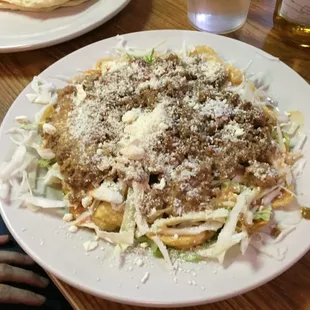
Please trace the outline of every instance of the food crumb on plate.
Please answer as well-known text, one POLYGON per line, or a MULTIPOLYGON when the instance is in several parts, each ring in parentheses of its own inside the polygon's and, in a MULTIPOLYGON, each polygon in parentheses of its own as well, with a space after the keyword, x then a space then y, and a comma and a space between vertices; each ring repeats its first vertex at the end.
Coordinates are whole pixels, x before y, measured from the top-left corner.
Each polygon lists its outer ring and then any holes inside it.
POLYGON ((67 222, 69 222, 73 220, 73 215, 71 213, 67 213, 63 216, 63 220, 67 222))
POLYGON ((15 121, 20 124, 25 124, 29 123, 29 120, 27 116, 21 115, 16 117, 15 116, 15 121))
POLYGON ((90 240, 83 243, 84 250, 88 252, 93 250, 97 248, 98 247, 98 243, 99 242, 90 240))
POLYGON ((146 248, 150 245, 146 242, 142 242, 140 245, 141 248, 146 248))
POLYGON ((71 225, 68 230, 70 233, 76 233, 78 231, 78 227, 74 225, 71 225))
POLYGON ((136 264, 138 267, 142 267, 144 263, 139 257, 136 262, 136 264))
POLYGON ((149 272, 145 272, 144 276, 141 278, 141 283, 145 284, 148 280, 150 275, 150 273, 149 272))

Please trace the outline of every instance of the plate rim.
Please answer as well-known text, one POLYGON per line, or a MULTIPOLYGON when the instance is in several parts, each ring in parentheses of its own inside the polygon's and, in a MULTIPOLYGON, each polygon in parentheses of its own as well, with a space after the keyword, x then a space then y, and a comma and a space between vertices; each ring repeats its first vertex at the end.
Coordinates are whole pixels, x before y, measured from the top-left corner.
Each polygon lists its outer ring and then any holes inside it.
MULTIPOLYGON (((289 269, 303 257, 310 250, 310 243, 302 249, 297 256, 284 266, 281 266, 277 272, 269 276, 264 278, 264 280, 259 280, 247 287, 228 294, 223 294, 213 298, 203 299, 196 301, 182 302, 182 304, 178 303, 169 303, 153 301, 145 304, 143 301, 136 301, 133 299, 124 298, 121 296, 115 297, 115 294, 110 294, 103 291, 99 292, 91 290, 84 286, 80 286, 75 282, 73 282, 48 266, 34 253, 24 246, 11 226, 6 216, 6 212, 1 212, 3 219, 12 235, 25 252, 30 254, 40 266, 44 266, 46 270, 64 282, 86 293, 115 302, 120 303, 137 306, 160 307, 173 308, 193 306, 207 304, 227 299, 246 293, 267 283, 274 279, 289 269)), ((198 34, 214 37, 218 35, 207 33, 203 33, 193 30, 149 30, 145 31, 134 32, 122 35, 128 37, 136 35, 140 33, 148 32, 149 33, 153 32, 170 33, 182 33, 189 36, 192 33, 200 33, 198 34)), ((82 51, 89 48, 90 46, 102 44, 102 42, 116 37, 110 37, 103 40, 98 41, 83 47, 63 57, 40 73, 39 76, 45 73, 46 70, 62 61, 66 58, 82 51)), ((231 38, 223 37, 224 39, 229 41, 231 40, 259 52, 259 54, 274 58, 275 57, 256 47, 241 41, 231 38)), ((309 84, 295 71, 279 59, 280 64, 285 66, 299 79, 299 83, 302 83, 309 88, 309 84)), ((10 115, 11 106, 4 118, 2 123, 6 122, 10 115)), ((28 84, 21 93, 17 96, 12 105, 17 101, 29 84, 28 84)), ((3 127, 1 124, 0 133, 1 137, 3 134, 3 127)), ((4 210, 4 205, 0 202, 0 210, 4 210)))
POLYGON ((128 5, 131 0, 119 0, 123 2, 109 14, 100 19, 94 23, 82 27, 78 30, 73 30, 69 33, 65 35, 61 35, 53 39, 49 40, 45 40, 37 43, 31 44, 23 43, 25 44, 20 44, 1 46, 0 44, 0 53, 12 53, 28 51, 36 50, 42 48, 50 47, 61 43, 66 42, 83 35, 91 31, 107 22, 114 17, 124 9, 128 5))

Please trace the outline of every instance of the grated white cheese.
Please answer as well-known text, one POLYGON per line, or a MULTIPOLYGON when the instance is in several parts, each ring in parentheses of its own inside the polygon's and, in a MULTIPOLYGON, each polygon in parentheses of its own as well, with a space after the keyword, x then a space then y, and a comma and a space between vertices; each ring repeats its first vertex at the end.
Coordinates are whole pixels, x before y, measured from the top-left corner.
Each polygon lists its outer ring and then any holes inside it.
POLYGON ((138 118, 140 113, 141 113, 141 110, 139 109, 134 109, 127 111, 122 117, 122 122, 127 123, 129 124, 133 122, 138 118))
POLYGON ((145 249, 145 248, 149 247, 149 244, 146 242, 144 242, 140 244, 140 247, 145 249))
POLYGON ((71 225, 68 230, 70 231, 68 232, 75 233, 78 231, 78 227, 74 225, 71 225))
POLYGON ((137 258, 136 264, 138 267, 142 267, 144 263, 140 258, 138 260, 137 258))
POLYGON ((81 202, 83 207, 85 208, 89 207, 92 203, 93 202, 93 198, 90 196, 85 196, 87 197, 83 197, 81 202))
POLYGON ((48 123, 44 123, 43 126, 43 132, 48 134, 53 135, 57 132, 57 129, 52 125, 48 123))
POLYGON ((68 213, 64 215, 63 218, 64 221, 69 222, 73 220, 73 215, 70 213, 68 213))
POLYGON ((146 283, 149 278, 150 274, 149 272, 145 272, 144 276, 141 278, 141 283, 144 284, 146 283))
POLYGON ((21 115, 16 117, 15 116, 15 121, 20 124, 25 124, 29 123, 29 120, 27 116, 21 115))

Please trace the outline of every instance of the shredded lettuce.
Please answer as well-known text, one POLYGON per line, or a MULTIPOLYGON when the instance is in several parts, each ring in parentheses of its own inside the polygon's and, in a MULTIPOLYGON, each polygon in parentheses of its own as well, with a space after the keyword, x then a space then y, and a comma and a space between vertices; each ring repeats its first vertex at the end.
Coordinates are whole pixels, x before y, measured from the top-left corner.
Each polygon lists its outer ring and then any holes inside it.
POLYGON ((36 150, 38 154, 42 159, 51 160, 55 158, 55 154, 54 153, 51 149, 47 149, 42 147, 37 143, 32 143, 31 147, 35 149, 36 150))
POLYGON ((138 228, 136 232, 137 237, 143 236, 144 235, 149 231, 149 227, 147 221, 146 223, 146 219, 142 216, 141 211, 141 207, 143 199, 144 191, 140 184, 136 182, 133 182, 133 202, 135 206, 136 209, 135 220, 138 228))
POLYGON ((290 136, 292 137, 293 135, 294 137, 297 131, 300 126, 299 124, 293 121, 291 121, 290 124, 289 128, 288 128, 286 133, 290 136))
POLYGON ((247 237, 247 233, 243 232, 239 233, 236 233, 232 234, 230 238, 224 241, 224 242, 220 240, 220 242, 218 241, 210 246, 210 247, 203 249, 199 249, 196 253, 202 257, 204 257, 218 259, 220 263, 223 263, 225 255, 228 250, 235 245, 239 243, 245 238, 247 237))
POLYGON ((34 130, 38 129, 39 124, 35 123, 30 123, 28 124, 22 124, 21 123, 20 128, 27 130, 34 130))
POLYGON ((43 182, 45 185, 49 184, 49 185, 57 183, 60 183, 62 179, 63 181, 63 177, 61 174, 59 169, 59 165, 56 163, 49 167, 48 171, 44 177, 43 182))
POLYGON ((55 104, 57 101, 57 91, 55 86, 51 83, 49 83, 40 77, 34 77, 31 86, 34 92, 34 93, 30 94, 26 94, 27 99, 32 103, 45 105, 48 104, 55 104))
POLYGON ((262 233, 257 233, 252 236, 250 240, 250 245, 255 248, 258 252, 262 253, 270 257, 280 261, 283 260, 287 251, 287 247, 285 246, 276 244, 277 242, 272 241, 270 242, 269 236, 266 235, 262 233))
POLYGON ((148 243, 149 245, 153 256, 157 258, 163 258, 163 255, 160 250, 157 244, 151 239, 145 236, 142 236, 136 240, 138 241, 136 242, 141 243, 148 243))
POLYGON ((104 182, 97 188, 96 188, 90 192, 90 194, 93 198, 97 200, 104 201, 115 204, 121 204, 123 201, 123 197, 116 183, 112 182, 104 182))
POLYGON ((283 134, 280 128, 279 124, 278 122, 276 128, 277 131, 277 135, 279 147, 281 152, 283 153, 287 150, 286 149, 284 142, 283 134))
POLYGON ((27 151, 25 147, 23 146, 19 146, 16 150, 12 157, 11 161, 5 164, 5 166, 3 166, 0 172, 0 177, 2 180, 6 180, 10 179, 12 173, 18 169, 23 165, 24 161, 27 151))
POLYGON ((197 263, 201 261, 202 259, 201 255, 198 254, 198 253, 187 251, 189 252, 179 252, 179 258, 184 261, 187 262, 197 263))
POLYGON ((20 199, 24 206, 33 206, 43 208, 64 208, 68 205, 68 201, 60 200, 49 199, 44 197, 36 197, 29 194, 26 194, 20 197, 20 199))
POLYGON ((216 231, 221 228, 224 224, 224 218, 222 222, 218 221, 209 221, 200 225, 196 226, 192 226, 191 222, 187 227, 181 228, 162 228, 161 232, 167 235, 176 235, 174 234, 181 235, 196 235, 201 233, 205 231, 216 231))
POLYGON ((157 258, 162 258, 164 257, 160 250, 158 246, 155 242, 152 242, 150 246, 151 247, 152 255, 157 258))
POLYGON ((198 212, 190 212, 179 217, 171 217, 164 219, 165 218, 158 219, 154 222, 150 229, 153 233, 164 232, 168 232, 169 234, 173 234, 177 233, 176 228, 171 228, 180 224, 185 225, 192 226, 193 223, 205 222, 199 226, 201 227, 196 227, 188 228, 186 233, 191 234, 196 233, 198 229, 203 231, 208 230, 212 230, 214 231, 219 229, 223 224, 228 216, 229 212, 227 209, 221 208, 213 211, 209 210, 198 212))
POLYGON ((8 200, 10 195, 10 185, 7 183, 2 183, 0 186, 0 199, 4 201, 8 200))
POLYGON ((276 129, 275 127, 272 131, 272 138, 277 142, 278 142, 281 152, 283 152, 290 149, 291 139, 289 135, 282 130, 280 128, 279 124, 277 124, 276 129))
MULTIPOLYGON (((157 246, 158 248, 165 260, 168 264, 171 269, 173 268, 173 266, 170 258, 169 253, 166 247, 163 242, 162 242, 158 236, 156 236, 152 237, 152 239, 157 246)), ((153 254, 155 249, 155 247, 153 250, 153 254)))
POLYGON ((290 138, 288 134, 283 132, 282 135, 283 133, 284 144, 287 150, 291 149, 290 148, 290 138))
POLYGON ((120 233, 112 232, 108 232, 100 230, 98 226, 93 223, 88 222, 90 223, 84 223, 79 225, 79 226, 84 227, 91 228, 89 229, 94 229, 98 237, 105 240, 110 243, 118 245, 120 244, 124 244, 131 245, 132 243, 132 234, 129 232, 118 232, 120 233))
POLYGON ((154 60, 154 55, 155 49, 153 48, 150 54, 150 55, 144 57, 144 60, 150 64, 152 64, 154 60))
POLYGON ((255 213, 253 219, 256 220, 260 220, 269 221, 272 213, 272 208, 270 207, 268 207, 264 209, 255 213))
POLYGON ((39 159, 38 162, 38 166, 41 168, 49 168, 55 163, 55 159, 49 159, 51 160, 45 159, 39 159))
POLYGON ((132 189, 129 189, 127 200, 125 207, 125 211, 123 216, 122 225, 121 223, 120 233, 125 232, 127 232, 131 234, 132 239, 131 244, 119 244, 120 247, 123 251, 127 249, 129 245, 132 245, 134 241, 134 235, 136 223, 135 222, 135 215, 136 209, 135 211, 135 206, 132 201, 131 196, 132 198, 132 189))
POLYGON ((256 197, 258 193, 258 190, 252 190, 248 188, 243 191, 238 197, 235 206, 230 213, 226 222, 218 237, 217 242, 215 243, 209 248, 198 253, 202 256, 217 258, 221 264, 223 263, 227 250, 234 245, 240 242, 243 238, 247 237, 247 234, 243 232, 239 233, 235 233, 239 218, 239 214, 247 212, 249 207, 252 202, 256 197))

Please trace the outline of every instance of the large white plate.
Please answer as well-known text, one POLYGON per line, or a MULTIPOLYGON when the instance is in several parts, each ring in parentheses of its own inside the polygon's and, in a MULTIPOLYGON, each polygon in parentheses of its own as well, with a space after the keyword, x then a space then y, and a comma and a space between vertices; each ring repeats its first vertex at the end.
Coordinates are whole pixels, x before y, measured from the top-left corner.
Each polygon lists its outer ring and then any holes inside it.
MULTIPOLYGON (((2 204, 1 209, 5 221, 19 244, 43 267, 71 285, 95 295, 113 300, 132 304, 166 306, 181 306, 198 304, 220 300, 248 291, 274 278, 287 269, 306 253, 310 246, 309 234, 310 222, 304 221, 282 242, 289 247, 284 261, 277 261, 263 255, 257 256, 255 252, 250 250, 245 257, 239 257, 237 261, 222 270, 217 270, 215 264, 200 265, 188 264, 183 266, 183 271, 177 274, 178 284, 174 283, 174 275, 170 274, 162 261, 149 258, 141 268, 129 263, 134 269, 128 272, 128 264, 120 269, 115 267, 115 262, 110 260, 107 254, 108 250, 97 249, 86 256, 81 243, 90 238, 90 233, 79 231, 76 235, 68 234, 59 216, 36 213, 2 204), (143 285, 140 280, 146 271, 150 272, 149 280, 143 285)), ((152 31, 130 34, 124 36, 130 45, 142 48, 149 48, 165 40, 160 48, 180 49, 184 40, 191 45, 210 45, 223 57, 229 60, 235 60, 237 66, 246 67, 251 59, 253 62, 248 72, 264 72, 270 85, 269 94, 284 110, 297 109, 303 112, 306 118, 305 131, 310 132, 309 108, 310 86, 296 73, 284 64, 271 56, 249 45, 223 37, 204 33, 185 31, 152 31)), ((77 73, 76 69, 87 69, 93 66, 99 58, 106 56, 108 51, 117 43, 117 38, 111 38, 86 47, 67 56, 56 63, 42 73, 42 77, 51 80, 61 87, 64 83, 52 78, 58 75, 72 76, 77 73)), ((38 108, 28 103, 24 94, 31 92, 29 85, 19 96, 8 113, 2 125, 0 136, 1 150, 9 150, 12 145, 5 133, 14 123, 14 117, 23 114, 31 117, 38 108)), ((307 177, 310 172, 309 164, 299 182, 299 191, 307 193, 307 177)), ((3 151, 0 154, 0 162, 8 155, 3 151)), ((305 147, 305 156, 309 159, 309 146, 305 147)), ((107 247, 102 241, 101 246, 107 247)))
POLYGON ((61 8, 51 12, 41 12, 37 13, 31 12, 0 11, 0 53, 22 51, 35 49, 53 45, 74 38, 87 32, 97 27, 107 21, 114 16, 128 4, 130 0, 91 0, 75 7, 61 8))

